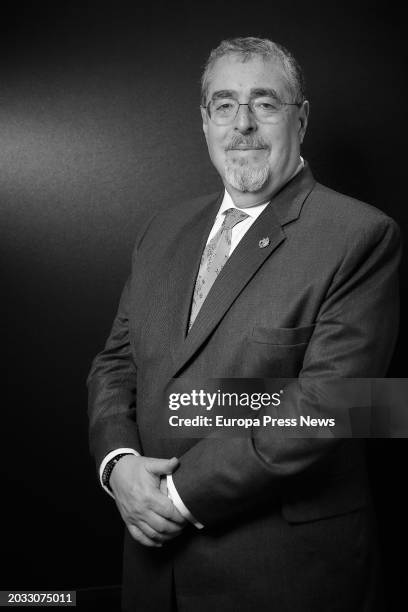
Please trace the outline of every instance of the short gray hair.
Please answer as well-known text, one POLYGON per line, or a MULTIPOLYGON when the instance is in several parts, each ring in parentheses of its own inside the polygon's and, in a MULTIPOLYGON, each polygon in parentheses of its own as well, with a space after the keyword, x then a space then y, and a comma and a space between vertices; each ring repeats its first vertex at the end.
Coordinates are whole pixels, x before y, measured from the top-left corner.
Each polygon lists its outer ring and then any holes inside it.
POLYGON ((216 48, 212 50, 205 66, 201 81, 201 91, 202 105, 205 107, 211 74, 215 64, 218 59, 227 55, 237 55, 245 62, 250 60, 255 56, 261 56, 265 61, 269 59, 280 62, 286 76, 288 85, 295 102, 303 102, 305 98, 305 81, 302 69, 292 54, 283 46, 268 39, 264 39, 253 37, 240 37, 231 39, 223 40, 216 48))

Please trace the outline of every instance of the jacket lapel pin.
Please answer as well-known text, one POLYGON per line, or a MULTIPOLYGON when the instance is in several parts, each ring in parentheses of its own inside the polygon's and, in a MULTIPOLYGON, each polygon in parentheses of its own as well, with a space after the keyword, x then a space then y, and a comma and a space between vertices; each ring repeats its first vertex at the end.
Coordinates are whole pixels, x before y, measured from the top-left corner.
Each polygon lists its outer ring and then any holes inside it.
POLYGON ((264 237, 266 238, 262 238, 259 242, 259 248, 264 248, 268 246, 270 242, 270 241, 269 237, 264 237))

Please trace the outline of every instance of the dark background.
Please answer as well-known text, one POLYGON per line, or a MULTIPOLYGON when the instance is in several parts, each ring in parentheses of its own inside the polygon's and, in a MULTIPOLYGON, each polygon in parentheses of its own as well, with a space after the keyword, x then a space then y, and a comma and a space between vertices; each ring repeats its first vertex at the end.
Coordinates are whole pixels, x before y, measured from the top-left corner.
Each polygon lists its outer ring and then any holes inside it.
MULTIPOLYGON (((0 31, 0 180, 2 294, 2 383, 0 491, 1 499, 1 589, 85 589, 120 584, 122 526, 113 502, 100 490, 88 452, 85 381, 92 357, 103 345, 115 311, 121 287, 127 275, 134 238, 140 224, 151 210, 167 202, 215 191, 220 184, 208 158, 201 129, 199 109, 199 77, 209 50, 228 36, 264 35, 290 48, 304 66, 312 115, 303 151, 318 181, 380 207, 406 229, 406 137, 405 44, 402 15, 373 3, 289 3, 153 2, 142 4, 43 1, 3 3, 0 31)), ((398 609, 397 599, 403 593, 404 565, 399 558, 408 548, 407 503, 404 499, 407 441, 394 439, 369 441, 370 467, 376 501, 390 609, 398 609)), ((404 320, 390 375, 405 378, 406 324, 404 320)), ((406 303, 407 283, 402 273, 402 310, 406 303)))

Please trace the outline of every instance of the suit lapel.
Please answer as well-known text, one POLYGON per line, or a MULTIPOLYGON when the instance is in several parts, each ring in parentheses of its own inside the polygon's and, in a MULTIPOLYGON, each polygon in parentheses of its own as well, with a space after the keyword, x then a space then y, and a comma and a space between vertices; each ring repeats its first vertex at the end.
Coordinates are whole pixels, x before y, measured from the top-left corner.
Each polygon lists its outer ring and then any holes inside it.
POLYGON ((216 326, 229 308, 263 263, 279 246, 286 238, 282 227, 298 218, 304 201, 315 183, 308 166, 276 195, 248 231, 234 251, 214 283, 187 337, 185 337, 194 286, 203 249, 221 200, 206 209, 205 217, 196 222, 188 241, 184 266, 185 275, 179 287, 183 286, 184 290, 179 292, 175 303, 179 306, 174 338, 175 356, 175 366, 173 375, 174 377, 199 348, 216 326), (184 334, 185 342, 179 342, 184 334), (199 235, 203 230, 205 235, 199 235))
POLYGON ((171 327, 170 333, 171 339, 170 346, 174 355, 179 354, 180 348, 185 343, 188 322, 194 286, 200 263, 202 253, 223 197, 223 191, 219 194, 212 196, 206 204, 188 218, 181 231, 174 257, 171 262, 170 284, 168 292, 168 304, 167 308, 168 322, 171 327))

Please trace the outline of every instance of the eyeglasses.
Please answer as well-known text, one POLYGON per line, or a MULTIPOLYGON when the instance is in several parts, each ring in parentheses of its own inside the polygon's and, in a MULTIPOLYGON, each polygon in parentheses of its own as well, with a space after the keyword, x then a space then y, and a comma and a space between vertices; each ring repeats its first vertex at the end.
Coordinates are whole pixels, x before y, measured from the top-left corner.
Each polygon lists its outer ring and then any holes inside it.
POLYGON ((300 108, 303 102, 290 103, 284 102, 272 97, 259 97, 251 100, 247 103, 242 104, 232 98, 220 98, 210 100, 205 108, 210 119, 217 125, 228 125, 233 123, 238 113, 240 106, 247 106, 258 122, 265 123, 273 123, 279 120, 280 114, 284 106, 296 106, 300 108))

